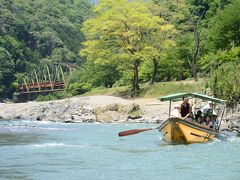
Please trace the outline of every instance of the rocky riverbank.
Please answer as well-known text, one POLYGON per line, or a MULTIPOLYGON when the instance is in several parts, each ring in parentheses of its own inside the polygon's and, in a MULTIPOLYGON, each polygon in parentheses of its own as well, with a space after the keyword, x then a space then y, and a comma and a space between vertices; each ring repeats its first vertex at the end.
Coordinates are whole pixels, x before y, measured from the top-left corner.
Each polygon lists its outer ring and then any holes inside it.
POLYGON ((232 110, 229 110, 226 116, 225 118, 224 116, 222 123, 222 127, 221 125, 222 130, 232 131, 236 131, 240 136, 240 106, 238 106, 234 111, 233 113, 232 110))
POLYGON ((128 122, 157 123, 167 118, 168 106, 168 102, 161 102, 156 99, 123 99, 118 97, 108 96, 90 96, 86 97, 76 97, 60 100, 51 101, 43 102, 33 102, 35 101, 24 103, 0 103, 0 118, 5 119, 26 119, 42 121, 51 121, 71 123, 94 122, 109 122, 107 123, 120 122, 118 123, 128 122))
MULTIPOLYGON (((43 121, 49 121, 69 123, 95 122, 116 123, 159 123, 162 121, 167 119, 168 115, 168 110, 169 106, 168 102, 161 102, 156 99, 125 99, 117 97, 109 96, 88 96, 84 97, 74 97, 66 99, 60 100, 41 102, 35 102, 33 101, 25 103, 0 103, 0 119, 25 119, 43 121)), ((230 131, 236 131, 240 133, 240 107, 235 110, 234 114, 229 112, 226 118, 225 116, 221 124, 222 129, 230 131)))

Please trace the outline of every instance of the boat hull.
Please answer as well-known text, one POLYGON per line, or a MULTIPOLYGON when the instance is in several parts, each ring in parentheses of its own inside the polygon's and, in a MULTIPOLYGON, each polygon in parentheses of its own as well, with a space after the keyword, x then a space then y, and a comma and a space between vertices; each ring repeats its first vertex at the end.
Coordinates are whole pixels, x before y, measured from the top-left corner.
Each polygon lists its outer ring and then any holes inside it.
POLYGON ((159 130, 163 133, 164 139, 167 143, 182 144, 201 143, 206 142, 213 139, 217 134, 220 134, 218 132, 214 130, 196 123, 183 120, 179 118, 173 117, 175 118, 170 118, 163 123, 160 127, 159 130))

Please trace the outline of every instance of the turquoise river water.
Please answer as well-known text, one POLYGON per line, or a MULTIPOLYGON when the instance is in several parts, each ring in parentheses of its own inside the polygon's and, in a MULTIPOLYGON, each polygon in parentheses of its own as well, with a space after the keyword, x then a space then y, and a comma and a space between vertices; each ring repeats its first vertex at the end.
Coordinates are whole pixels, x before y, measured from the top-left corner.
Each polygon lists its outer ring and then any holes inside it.
POLYGON ((67 124, 47 122, 42 122, 22 120, 0 120, 0 179, 70 179, 91 180, 100 179, 104 180, 113 179, 137 179, 149 180, 154 179, 177 179, 181 180, 192 179, 215 179, 219 180, 232 179, 240 179, 240 139, 233 135, 202 144, 180 145, 172 145, 165 143, 162 139, 162 135, 156 130, 144 132, 135 135, 119 138, 117 132, 137 128, 145 128, 157 126, 149 124, 67 124))

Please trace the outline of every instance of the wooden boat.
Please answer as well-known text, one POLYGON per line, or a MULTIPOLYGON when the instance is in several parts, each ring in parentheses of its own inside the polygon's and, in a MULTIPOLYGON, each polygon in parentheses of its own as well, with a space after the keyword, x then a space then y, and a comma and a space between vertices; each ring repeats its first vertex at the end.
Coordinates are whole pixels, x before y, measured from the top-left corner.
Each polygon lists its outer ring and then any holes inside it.
MULTIPOLYGON (((194 93, 179 93, 163 97, 159 100, 164 101, 170 101, 169 110, 169 117, 160 127, 140 129, 135 129, 119 132, 119 137, 131 135, 139 133, 156 129, 163 133, 164 140, 169 143, 178 144, 179 144, 202 143, 211 140, 217 136, 222 134, 224 134, 219 131, 221 124, 221 123, 225 108, 225 101, 221 99, 216 98, 205 95, 194 93), (181 118, 177 117, 170 117, 171 111, 171 105, 172 101, 176 101, 181 100, 182 97, 194 98, 198 98, 203 100, 206 101, 211 101, 212 105, 214 101, 214 103, 219 103, 223 105, 221 109, 218 113, 213 128, 208 127, 203 125, 196 122, 185 120, 181 118), (219 121, 219 117, 221 118, 219 121)), ((212 109, 212 117, 210 118, 213 118, 213 114, 214 110, 212 106, 211 111, 212 109)))
MULTIPOLYGON (((213 129, 203 125, 176 117, 170 117, 157 129, 163 133, 164 140, 167 142, 177 144, 203 143, 211 140, 221 133, 219 132, 219 128, 221 124, 221 121, 217 120, 218 126, 213 129)), ((169 112, 170 115, 171 103, 171 102, 175 100, 179 100, 181 97, 198 98, 205 100, 209 100, 213 102, 218 103, 224 104, 226 102, 223 100, 212 97, 200 94, 194 93, 178 93, 180 94, 175 94, 160 98, 161 101, 170 101, 169 112)))
POLYGON ((162 132, 165 141, 170 143, 177 144, 181 144, 200 143, 205 142, 211 140, 217 135, 219 134, 219 132, 215 130, 199 124, 181 119, 176 117, 173 117, 168 119, 160 126, 158 130, 162 132))

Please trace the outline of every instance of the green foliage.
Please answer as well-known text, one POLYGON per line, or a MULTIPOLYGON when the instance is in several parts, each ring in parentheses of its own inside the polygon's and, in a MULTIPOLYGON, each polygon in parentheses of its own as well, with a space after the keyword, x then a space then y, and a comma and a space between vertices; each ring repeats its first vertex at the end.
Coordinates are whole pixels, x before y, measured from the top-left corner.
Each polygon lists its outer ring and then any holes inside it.
POLYGON ((96 65, 91 61, 89 61, 82 65, 82 67, 78 70, 73 72, 70 76, 68 80, 67 91, 73 91, 69 89, 74 89, 76 89, 72 87, 84 87, 83 91, 80 90, 73 94, 81 94, 89 90, 93 87, 100 87, 102 86, 107 88, 111 88, 118 79, 119 81, 120 76, 120 72, 117 68, 116 64, 112 63, 112 64, 101 65, 101 64, 96 65), (70 88, 71 84, 75 85, 70 88))
POLYGON ((211 89, 216 97, 220 97, 227 100, 235 105, 238 103, 239 103, 240 97, 240 78, 239 80, 240 74, 240 66, 238 61, 238 63, 234 62, 228 62, 230 63, 225 63, 220 66, 213 74, 210 78, 209 82, 208 84, 211 89))
POLYGON ((239 31, 240 23, 240 15, 239 11, 240 7, 240 0, 233 0, 231 4, 228 5, 214 17, 211 21, 210 26, 209 24, 208 37, 209 49, 216 49, 214 50, 221 49, 229 48, 236 46, 240 46, 240 35, 239 31))
POLYGON ((205 46, 207 54, 201 57, 199 64, 201 71, 210 77, 208 84, 215 96, 225 99, 236 105, 239 101, 239 69, 240 49, 239 44, 240 46, 239 26, 240 28, 240 17, 238 12, 240 8, 240 0, 233 0, 231 1, 213 1, 210 5, 210 11, 206 15, 208 19, 206 20, 211 23, 209 23, 209 27, 207 30, 207 38, 205 41, 205 46), (212 18, 211 15, 216 15, 212 18))
POLYGON ((141 84, 141 89, 138 93, 130 92, 130 88, 129 86, 125 86, 109 88, 94 88, 90 91, 84 94, 87 95, 112 95, 121 97, 126 98, 138 97, 141 98, 158 98, 162 96, 174 93, 185 92, 195 92, 204 93, 205 89, 205 86, 206 82, 202 80, 200 80, 196 82, 189 80, 184 81, 161 82, 158 82, 153 85, 149 86, 148 84, 141 84))
POLYGON ((199 63, 201 67, 202 72, 209 74, 215 70, 223 64, 232 63, 240 63, 240 47, 234 47, 236 48, 232 48, 229 50, 220 50, 215 53, 211 52, 202 57, 199 63))
POLYGON ((177 35, 174 40, 175 40, 175 48, 170 48, 169 51, 167 49, 168 54, 172 53, 175 56, 170 56, 162 62, 166 68, 166 64, 173 64, 169 67, 176 64, 181 67, 179 69, 183 72, 167 75, 169 80, 169 76, 173 76, 174 79, 184 79, 190 75, 197 77, 198 69, 196 65, 199 58, 202 52, 202 35, 207 24, 204 21, 206 12, 208 12, 211 1, 209 0, 192 0, 188 1, 184 0, 171 0, 170 2, 166 0, 155 0, 153 1, 159 5, 160 16, 164 18, 168 21, 171 21, 175 26, 177 30, 177 35), (175 61, 174 63, 173 58, 175 61))
POLYGON ((122 94, 123 94, 124 97, 125 94, 129 94, 129 93, 131 89, 129 86, 117 86, 112 88, 100 87, 92 88, 92 89, 84 94, 85 95, 89 96, 94 95, 114 95, 112 96, 116 95, 118 96, 122 94))
POLYGON ((13 94, 13 89, 10 84, 15 83, 14 74, 21 74, 28 73, 40 63, 44 62, 50 64, 54 62, 69 63, 75 63, 81 60, 77 54, 82 47, 81 43, 85 38, 80 29, 83 21, 92 16, 91 6, 88 0, 66 0, 62 1, 56 0, 49 1, 45 0, 34 1, 30 0, 14 0, 8 1, 4 0, 0 0, 0 47, 5 49, 11 55, 12 71, 12 78, 7 78, 9 86, 2 85, 1 92, 4 94, 13 94))
POLYGON ((91 84, 89 83, 73 83, 69 84, 69 85, 67 89, 67 92, 71 93, 73 96, 76 95, 82 94, 90 90, 91 88, 91 84))
POLYGON ((133 82, 133 89, 138 90, 138 73, 140 64, 148 59, 159 57, 161 52, 160 49, 165 49, 173 43, 169 39, 170 33, 173 27, 157 16, 151 13, 151 11, 147 8, 146 3, 139 1, 133 1, 129 2, 126 0, 103 0, 95 9, 96 16, 95 17, 84 22, 84 26, 83 30, 87 37, 87 41, 84 43, 85 47, 80 53, 82 56, 86 56, 88 61, 92 61, 97 65, 103 65, 105 66, 120 61, 119 68, 124 70, 124 72, 132 71, 133 82), (168 32, 169 36, 167 36, 168 32))
POLYGON ((5 97, 5 98, 10 96, 11 90, 13 89, 12 82, 14 78, 13 70, 14 64, 10 54, 7 50, 1 47, 0 48, 0 97, 5 97))
MULTIPOLYGON (((171 48, 171 52, 168 52, 161 56, 158 66, 157 71, 158 69, 157 76, 157 82, 161 81, 180 80, 190 77, 191 77, 191 75, 188 70, 184 61, 180 59, 177 59, 180 57, 179 53, 178 48, 171 48)), ((141 83, 144 83, 149 82, 150 77, 151 79, 153 65, 151 61, 145 61, 141 67, 140 76, 139 78, 141 83)))
MULTIPOLYGON (((239 13, 240 5, 240 0, 151 0, 153 1, 103 0, 95 4, 93 14, 89 0, 40 0, 36 1, 28 0, 0 0, 0 98, 10 97, 18 87, 18 81, 27 73, 38 67, 40 63, 76 63, 81 67, 67 78, 66 92, 72 95, 82 94, 86 92, 89 94, 97 92, 104 94, 123 94, 129 91, 129 84, 135 86, 135 79, 142 83, 146 83, 153 79, 154 71, 156 72, 155 80, 160 81, 179 80, 191 77, 191 62, 196 44, 196 40, 193 33, 198 22, 198 31, 200 45, 196 62, 201 72, 207 77, 213 73, 209 83, 215 94, 219 97, 223 96, 235 103, 239 98, 237 94, 239 89, 233 85, 237 84, 236 75, 239 67, 233 65, 239 63, 240 55, 240 17, 239 13), (227 78, 223 75, 221 71, 228 73, 227 78), (128 85, 127 87, 117 87, 115 86, 128 85), (201 16, 201 21, 197 22, 201 16), (222 80, 218 79, 223 76, 222 80)), ((174 93, 178 91, 192 91, 186 86, 164 82, 151 87, 144 85, 140 85, 143 89, 135 94, 143 97, 154 96, 160 92, 167 93, 174 93)), ((57 99, 62 97, 54 94, 44 97, 40 95, 39 99, 57 99)), ((198 87, 190 87, 197 90, 198 87)))
POLYGON ((39 95, 36 100, 37 101, 46 101, 55 100, 67 98, 71 97, 72 95, 63 91, 64 92, 56 92, 46 95, 39 95))
POLYGON ((209 9, 206 14, 206 19, 208 23, 210 19, 211 20, 213 16, 214 16, 220 11, 224 9, 226 5, 230 3, 233 0, 212 0, 214 1, 209 1, 209 9))
POLYGON ((157 7, 155 6, 151 7, 153 14, 154 12, 157 16, 158 15, 166 21, 172 23, 176 28, 178 30, 182 32, 183 31, 189 30, 188 22, 191 15, 189 9, 189 4, 187 0, 170 0, 172 1, 166 0, 152 0, 154 4, 158 5, 157 7))
POLYGON ((184 61, 176 59, 172 58, 174 59, 167 59, 163 61, 159 64, 159 69, 158 67, 159 73, 159 78, 158 76, 159 81, 164 81, 179 80, 186 79, 184 78, 190 77, 190 75, 186 69, 185 70, 184 65, 183 67, 184 61))

